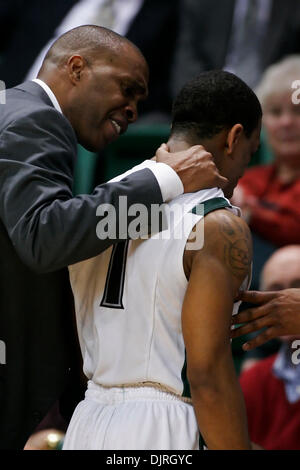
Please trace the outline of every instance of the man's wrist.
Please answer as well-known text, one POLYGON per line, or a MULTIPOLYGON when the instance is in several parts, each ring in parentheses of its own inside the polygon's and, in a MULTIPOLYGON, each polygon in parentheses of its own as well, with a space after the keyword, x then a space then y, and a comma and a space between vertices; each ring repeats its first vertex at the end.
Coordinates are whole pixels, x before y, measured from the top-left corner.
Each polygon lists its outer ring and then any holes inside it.
POLYGON ((183 183, 175 171, 168 165, 164 163, 156 163, 156 165, 150 168, 156 178, 161 190, 162 196, 163 201, 165 202, 169 201, 182 194, 184 191, 183 183))

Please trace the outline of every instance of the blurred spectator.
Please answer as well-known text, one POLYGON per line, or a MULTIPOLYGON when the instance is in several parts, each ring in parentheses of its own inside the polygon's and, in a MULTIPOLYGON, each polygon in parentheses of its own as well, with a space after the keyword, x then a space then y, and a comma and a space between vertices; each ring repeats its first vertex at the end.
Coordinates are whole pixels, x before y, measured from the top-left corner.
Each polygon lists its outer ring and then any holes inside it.
POLYGON ((171 98, 169 91, 169 76, 177 30, 179 0, 120 0, 53 0, 49 2, 42 2, 38 0, 1 0, 0 5, 0 36, 1 40, 0 59, 0 79, 6 83, 7 88, 14 86, 26 79, 35 78, 46 51, 53 41, 60 35, 71 28, 84 24, 95 24, 105 26, 121 34, 126 36, 140 48, 147 60, 150 68, 149 97, 140 107, 140 113, 146 116, 148 120, 156 120, 169 122, 169 116, 171 108, 171 98))
MULTIPOLYGON (((299 337, 294 337, 281 337, 282 345, 278 353, 262 360, 243 371, 240 377, 241 386, 244 394, 247 412, 250 437, 252 441, 268 450, 280 449, 284 450, 291 449, 300 450, 299 432, 300 428, 300 370, 297 349, 300 353, 300 341, 294 343, 299 337)), ((265 265, 262 275, 262 290, 279 290, 294 287, 300 287, 300 245, 281 248, 274 253, 265 265)))
POLYGON ((252 231, 277 246, 295 243, 300 243, 300 104, 293 104, 292 97, 293 90, 291 86, 294 81, 300 78, 300 55, 298 56, 291 56, 272 66, 266 71, 257 90, 264 112, 263 122, 267 138, 274 155, 274 163, 269 165, 254 167, 248 170, 240 181, 233 195, 233 201, 243 209, 243 214, 248 221, 252 231))
POLYGON ((232 202, 240 207, 251 229, 253 238, 253 273, 251 289, 258 290, 260 273, 264 263, 273 252, 280 246, 300 243, 300 104, 293 104, 292 95, 298 92, 292 88, 292 83, 300 77, 300 55, 294 55, 286 58, 267 69, 256 91, 261 102, 264 114, 263 121, 267 141, 274 156, 274 160, 272 164, 258 166, 248 169, 236 188, 233 195, 232 202))
POLYGON ((182 0, 182 4, 180 32, 175 55, 172 89, 174 96, 185 82, 203 70, 216 69, 224 69, 235 73, 247 82, 252 88, 259 81, 261 74, 267 66, 279 60, 286 55, 300 52, 300 4, 298 0, 238 0, 182 0))

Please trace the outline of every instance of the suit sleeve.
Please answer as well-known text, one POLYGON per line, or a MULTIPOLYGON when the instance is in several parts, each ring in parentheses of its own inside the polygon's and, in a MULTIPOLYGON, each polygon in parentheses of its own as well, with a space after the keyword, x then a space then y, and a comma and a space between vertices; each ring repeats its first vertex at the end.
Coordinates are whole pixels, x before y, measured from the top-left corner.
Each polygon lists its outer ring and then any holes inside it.
POLYGON ((162 198, 160 188, 154 175, 149 169, 140 170, 115 183, 109 183, 96 187, 92 194, 72 197, 73 169, 77 149, 73 131, 66 119, 55 110, 46 110, 32 112, 10 124, 0 135, 0 217, 17 252, 23 262, 37 272, 50 272, 97 255, 115 242, 128 237, 128 225, 134 217, 128 217, 126 226, 122 228, 118 226, 119 214, 119 196, 125 196, 127 200, 127 207, 136 203, 142 203, 149 209, 151 204, 162 204, 162 198), (115 208, 116 220, 116 227, 108 228, 107 239, 98 239, 96 232, 96 226, 107 214, 96 216, 97 207, 103 204, 110 204, 115 208))

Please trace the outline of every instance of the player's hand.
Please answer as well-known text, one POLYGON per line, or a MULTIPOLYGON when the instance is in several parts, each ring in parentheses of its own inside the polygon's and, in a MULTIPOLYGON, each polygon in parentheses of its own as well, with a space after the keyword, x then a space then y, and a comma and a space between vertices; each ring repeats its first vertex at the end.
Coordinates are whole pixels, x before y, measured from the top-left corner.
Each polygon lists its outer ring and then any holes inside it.
POLYGON ((239 296, 239 300, 258 305, 257 307, 251 308, 241 312, 232 318, 232 325, 243 324, 245 325, 234 329, 231 334, 232 338, 257 331, 263 328, 265 329, 256 337, 247 342, 243 345, 243 349, 247 351, 252 349, 270 340, 279 336, 292 335, 296 335, 300 334, 300 288, 296 289, 287 289, 279 291, 269 292, 264 292, 254 291, 244 292, 239 296))
POLYGON ((206 151, 204 147, 200 145, 196 145, 180 152, 170 153, 166 144, 162 144, 156 153, 156 162, 165 163, 171 166, 176 172, 182 181, 184 188, 184 192, 193 192, 207 188, 217 187, 224 188, 228 183, 228 179, 220 175, 218 170, 213 160, 212 154, 206 151))

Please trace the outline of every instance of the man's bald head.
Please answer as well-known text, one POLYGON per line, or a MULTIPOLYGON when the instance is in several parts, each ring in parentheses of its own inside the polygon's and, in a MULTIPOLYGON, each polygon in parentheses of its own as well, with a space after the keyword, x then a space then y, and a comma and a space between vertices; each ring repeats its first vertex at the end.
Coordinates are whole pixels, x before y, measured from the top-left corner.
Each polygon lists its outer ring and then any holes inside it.
POLYGON ((38 75, 51 89, 57 98, 63 113, 70 122, 76 134, 78 141, 89 150, 98 151, 116 139, 121 133, 125 132, 129 124, 137 120, 137 106, 139 101, 146 98, 148 87, 148 68, 145 58, 137 47, 127 39, 108 29, 92 25, 86 25, 72 29, 61 36, 53 43, 46 56, 38 75))
POLYGON ((52 64, 58 67, 64 65, 70 56, 77 54, 82 55, 89 64, 102 53, 119 54, 125 45, 131 47, 143 57, 140 51, 131 41, 115 32, 106 28, 94 25, 84 25, 72 29, 60 36, 52 45, 49 49, 44 59, 39 75, 46 68, 52 64))
POLYGON ((265 264, 261 276, 261 290, 280 290, 293 287, 298 288, 300 287, 300 245, 289 245, 276 250, 271 256, 265 264))

